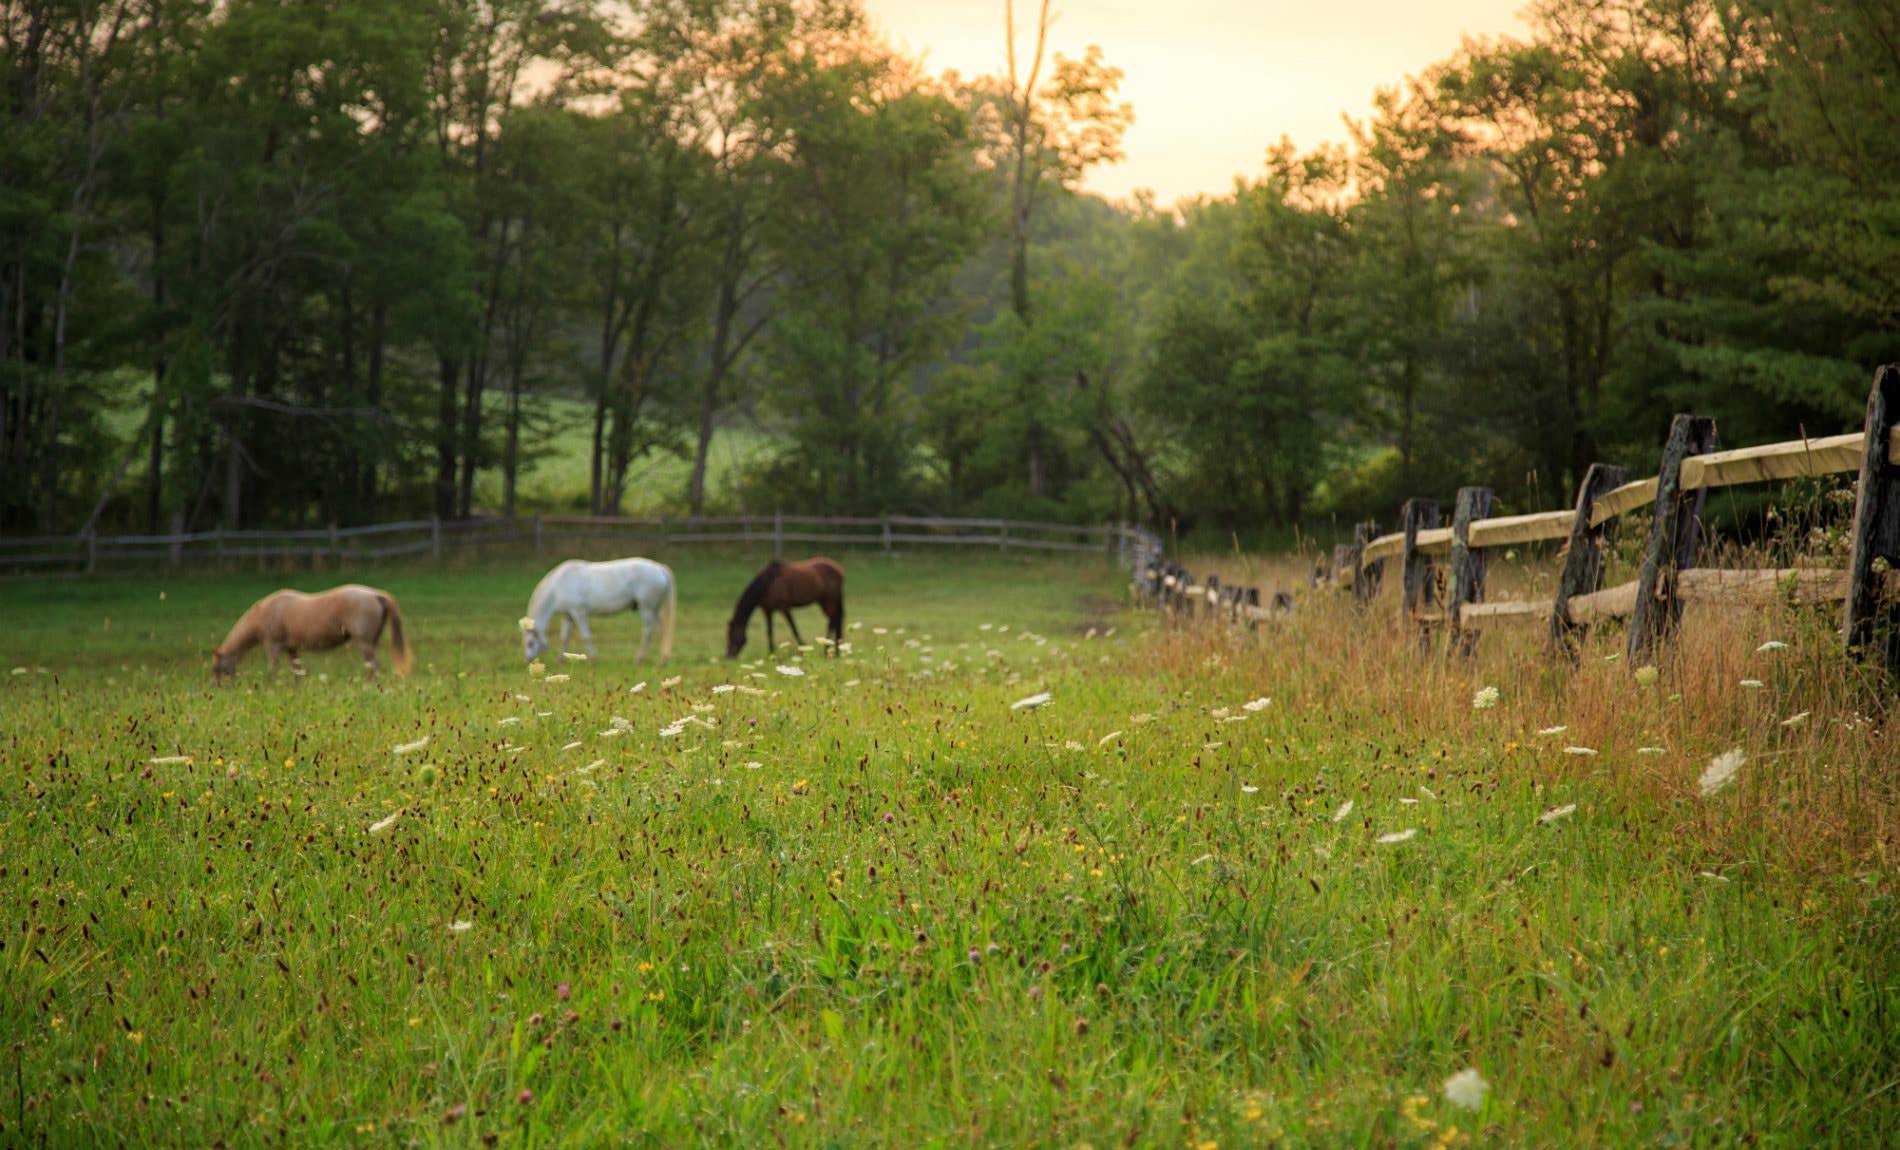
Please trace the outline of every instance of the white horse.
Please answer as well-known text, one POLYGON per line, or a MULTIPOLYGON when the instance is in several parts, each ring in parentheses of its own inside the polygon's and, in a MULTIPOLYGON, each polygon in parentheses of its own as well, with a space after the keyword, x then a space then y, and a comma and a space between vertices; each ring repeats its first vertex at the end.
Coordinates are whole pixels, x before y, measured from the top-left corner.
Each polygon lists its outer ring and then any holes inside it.
POLYGON ((673 572, 667 566, 640 557, 597 563, 578 560, 564 561, 542 578, 530 598, 527 616, 521 620, 524 655, 530 662, 549 649, 548 632, 553 615, 562 615, 560 646, 565 649, 571 623, 578 628, 590 658, 595 652, 588 621, 588 615, 614 613, 638 606, 644 626, 639 658, 645 660, 652 631, 659 626, 661 659, 670 657, 676 616, 677 585, 673 572))

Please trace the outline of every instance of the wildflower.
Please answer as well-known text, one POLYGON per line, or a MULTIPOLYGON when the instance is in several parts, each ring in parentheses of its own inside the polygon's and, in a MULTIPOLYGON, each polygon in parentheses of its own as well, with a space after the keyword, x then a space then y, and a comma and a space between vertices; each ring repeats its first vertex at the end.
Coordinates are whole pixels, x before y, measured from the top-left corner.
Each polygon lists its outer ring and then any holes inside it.
POLYGON ((668 690, 679 685, 682 681, 682 676, 676 676, 667 678, 661 682, 661 690, 668 690))
POLYGON ((1131 726, 1138 726, 1153 722, 1156 716, 1145 712, 1130 716, 1130 722, 1131 726))
POLYGON ((148 763, 155 765, 169 765, 190 763, 192 760, 190 756, 180 755, 171 755, 149 758, 148 763))
POLYGON ((1406 841, 1414 837, 1417 833, 1417 828, 1408 828, 1402 831, 1390 833, 1378 837, 1376 841, 1382 844, 1391 844, 1406 841))
POLYGON ((1121 730, 1116 730, 1098 739, 1097 746, 1104 746, 1122 735, 1125 732, 1121 730))
POLYGON ((628 690, 630 694, 638 694, 644 691, 647 685, 646 681, 641 681, 628 690))
POLYGON ((1476 1111, 1482 1107, 1488 1085, 1475 1068, 1468 1068, 1448 1078, 1442 1086, 1446 1099, 1454 1105, 1465 1110, 1476 1111))
POLYGON ((585 653, 580 653, 563 651, 561 655, 564 660, 571 662, 582 662, 587 661, 588 657, 585 653))
POLYGON ((1064 749, 1073 752, 1078 752, 1087 749, 1080 742, 1073 740, 1066 740, 1064 744, 1064 749))
POLYGON ((720 684, 712 687, 711 692, 716 695, 735 692, 736 688, 733 684, 720 684))
POLYGON ((564 752, 569 751, 582 747, 583 743, 577 740, 566 744, 560 749, 564 752))
POLYGON ((1550 737, 1562 734, 1567 731, 1567 727, 1563 725, 1557 725, 1540 729, 1537 733, 1539 736, 1550 737))
POLYGON ((371 825, 368 829, 370 834, 379 834, 387 830, 396 823, 402 813, 401 808, 387 817, 371 825))
POLYGON ((1496 707, 1502 695, 1496 686, 1487 686, 1474 693, 1472 704, 1473 710, 1484 710, 1496 707))
POLYGON ((1756 690, 1763 689, 1765 685, 1762 680, 1754 679, 1744 679, 1740 681, 1739 685, 1746 689, 1756 690))
POLYGON ((1538 822, 1542 824, 1553 823, 1574 813, 1577 808, 1576 803, 1570 803, 1547 811, 1538 817, 1538 822))
POLYGON ((1767 653, 1782 650, 1788 647, 1788 643, 1777 640, 1768 640, 1757 647, 1757 653, 1767 653))
POLYGON ((1636 753, 1640 755, 1655 757, 1666 753, 1666 748, 1659 746, 1645 746, 1637 748, 1636 753))
POLYGON ((525 633, 529 633, 533 632, 537 629, 535 621, 531 616, 523 616, 518 621, 518 626, 521 631, 525 633))
POLYGON ((1015 701, 1010 706, 1010 710, 1031 710, 1042 707, 1051 701, 1053 696, 1050 692, 1040 692, 1015 701))
POLYGON ((506 726, 518 724, 524 720, 519 716, 507 716, 497 721, 499 725, 506 726))
POLYGON ((546 674, 546 667, 540 660, 534 660, 528 666, 528 672, 531 677, 540 677, 546 674))
POLYGON ((1267 697, 1261 697, 1242 704, 1241 709, 1247 712, 1256 713, 1265 709, 1271 705, 1272 700, 1267 697))
POLYGON ((778 674, 790 677, 802 677, 806 673, 801 667, 780 664, 775 667, 778 674))
POLYGON ((516 1100, 519 1105, 530 1105, 534 1100, 534 1095, 531 1089, 523 1088, 517 1096, 516 1100))
POLYGON ((448 929, 454 933, 462 933, 472 929, 474 924, 468 920, 455 920, 449 925, 448 929))
POLYGON ((792 793, 800 795, 804 794, 809 790, 810 784, 808 779, 801 778, 792 786, 792 793))
POLYGON ((1715 794, 1729 785, 1747 760, 1743 748, 1737 747, 1713 758, 1698 780, 1702 796, 1706 798, 1715 794))
POLYGON ((563 673, 561 674, 547 675, 544 680, 549 683, 556 683, 569 681, 571 677, 569 674, 563 673))
POLYGON ((1638 685, 1644 687, 1652 686, 1659 680, 1659 670, 1653 665, 1646 665, 1636 669, 1633 673, 1633 678, 1638 685))
POLYGON ((1332 822, 1337 823, 1343 822, 1351 813, 1355 805, 1353 800, 1347 799, 1336 811, 1332 817, 1332 822))
POLYGON ((422 749, 428 745, 429 737, 425 736, 415 741, 401 744, 392 748, 392 754, 399 756, 406 755, 422 749))
POLYGON ((1791 716, 1781 721, 1779 725, 1784 728, 1788 728, 1792 729, 1801 725, 1807 720, 1811 713, 1808 711, 1802 711, 1791 716))
POLYGON ((1597 756, 1599 752, 1595 749, 1581 746, 1569 746, 1563 749, 1565 754, 1578 757, 1593 757, 1597 756))
POLYGON ((1250 794, 1257 793, 1259 790, 1258 786, 1243 784, 1240 789, 1243 793, 1250 794))

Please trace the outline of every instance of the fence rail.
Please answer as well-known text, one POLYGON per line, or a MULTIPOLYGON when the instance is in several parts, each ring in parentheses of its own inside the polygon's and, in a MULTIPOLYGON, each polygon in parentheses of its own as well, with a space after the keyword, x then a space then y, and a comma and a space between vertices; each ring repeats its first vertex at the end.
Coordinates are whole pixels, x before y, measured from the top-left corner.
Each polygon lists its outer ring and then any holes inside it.
POLYGON ((228 565, 247 561, 339 566, 354 562, 427 554, 437 559, 462 548, 498 545, 531 545, 538 554, 588 541, 611 540, 628 546, 734 544, 769 546, 777 556, 788 546, 836 546, 884 550, 952 547, 1000 551, 1095 553, 1113 556, 1132 568, 1145 561, 1153 536, 1123 524, 1084 525, 1002 519, 910 516, 838 517, 777 514, 672 518, 564 515, 456 520, 425 519, 343 528, 278 529, 0 538, 0 573, 31 577, 140 564, 173 567, 228 565))
MULTIPOLYGON (((1675 416, 1657 476, 1627 482, 1622 469, 1598 464, 1583 478, 1573 509, 1490 517, 1491 491, 1480 487, 1460 489, 1453 525, 1442 527, 1436 500, 1408 499, 1399 512, 1404 530, 1380 535, 1370 523, 1357 527, 1354 542, 1336 548, 1324 581, 1350 591, 1362 606, 1376 597, 1388 561, 1400 562, 1401 620, 1419 631, 1421 649, 1430 649, 1432 628, 1449 627, 1455 649, 1469 656, 1483 621, 1547 620, 1554 647, 1574 657, 1576 636, 1596 622, 1629 617, 1628 655, 1643 657, 1669 638, 1685 602, 1739 605, 1844 603, 1842 633, 1849 648, 1871 651, 1900 674, 1900 365, 1887 365, 1875 374, 1862 431, 1730 450, 1715 450, 1715 421, 1690 415, 1675 416), (1701 515, 1707 491, 1720 487, 1858 472, 1851 558, 1847 568, 1806 567, 1776 570, 1721 570, 1695 567, 1701 515), (1564 540, 1564 568, 1552 599, 1485 603, 1486 552, 1500 546, 1564 540), (1602 551, 1605 532, 1618 518, 1655 506, 1637 580, 1604 589, 1602 551)), ((1213 578, 1197 587, 1191 575, 1155 555, 1136 578, 1138 596, 1166 606, 1227 609, 1235 620, 1255 624, 1273 613, 1252 589, 1221 588, 1213 578)))

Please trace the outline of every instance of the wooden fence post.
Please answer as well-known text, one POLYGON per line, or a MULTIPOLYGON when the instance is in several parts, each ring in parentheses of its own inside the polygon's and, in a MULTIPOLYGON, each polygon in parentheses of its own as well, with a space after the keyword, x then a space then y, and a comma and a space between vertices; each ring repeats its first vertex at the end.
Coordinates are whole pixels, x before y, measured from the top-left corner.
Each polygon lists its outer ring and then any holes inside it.
POLYGON ((168 557, 171 565, 176 566, 182 562, 183 554, 183 544, 178 537, 184 534, 184 513, 176 510, 171 517, 170 526, 173 538, 168 547, 168 557))
POLYGON ((1601 589, 1603 574, 1602 547, 1614 520, 1598 526, 1591 525, 1595 501, 1626 482, 1626 469, 1597 462, 1590 466, 1578 490, 1564 564, 1555 593, 1549 631, 1552 648, 1567 655, 1573 662, 1580 657, 1579 640, 1588 628, 1571 620, 1568 605, 1570 598, 1591 594, 1601 589))
POLYGON ((439 516, 432 516, 431 523, 431 544, 432 556, 435 561, 440 562, 442 555, 442 524, 439 516))
POLYGON ((892 528, 889 514, 881 516, 881 534, 882 550, 888 555, 893 551, 892 528))
POLYGON ((1009 540, 1010 536, 1009 529, 1010 525, 1009 520, 1003 519, 1000 530, 998 546, 1000 551, 1007 551, 1009 548, 1009 540))
POLYGON ((1433 561, 1429 555, 1418 550, 1416 540, 1419 531, 1438 528, 1442 516, 1436 500, 1416 497, 1406 501, 1400 509, 1404 539, 1401 570, 1402 586, 1400 615, 1404 625, 1417 625, 1421 655, 1430 651, 1431 620, 1415 618, 1416 613, 1429 611, 1436 599, 1433 577, 1433 561))
POLYGON ((88 527, 85 534, 86 556, 86 573, 90 575, 96 572, 97 554, 97 529, 88 527))
POLYGON ((1876 655, 1892 673, 1900 674, 1900 599, 1888 590, 1893 571, 1900 570, 1900 465, 1889 454, 1896 427, 1900 427, 1900 365, 1888 364, 1879 368, 1868 400, 1863 457, 1858 487, 1847 599, 1843 619, 1843 633, 1848 649, 1876 655))
POLYGON ((774 558, 783 558, 783 522, 782 511, 774 510, 773 534, 774 558))
POLYGON ((1361 605, 1367 604, 1376 594, 1383 577, 1384 559, 1368 564, 1364 562, 1364 552, 1377 533, 1377 522, 1367 521, 1355 526, 1349 561, 1355 572, 1353 591, 1355 602, 1361 605))
POLYGON ((537 511, 534 515, 533 520, 535 552, 537 556, 544 554, 544 528, 542 514, 537 511))
POLYGON ((1680 471, 1685 458, 1713 451, 1717 442, 1714 419, 1679 413, 1673 420, 1660 467, 1651 529, 1637 583, 1637 593, 1628 636, 1627 657, 1633 667, 1653 655, 1655 647, 1672 633, 1682 613, 1677 587, 1679 570, 1694 566, 1705 488, 1686 493, 1680 490, 1680 471))
POLYGON ((1452 588, 1447 606, 1454 644, 1460 655, 1467 659, 1473 657, 1480 635, 1480 630, 1463 626, 1462 610, 1466 605, 1484 602, 1488 561, 1484 548, 1472 549, 1468 543, 1471 523, 1491 517, 1494 503, 1494 491, 1483 487, 1465 487, 1458 491, 1455 505, 1450 560, 1452 588))

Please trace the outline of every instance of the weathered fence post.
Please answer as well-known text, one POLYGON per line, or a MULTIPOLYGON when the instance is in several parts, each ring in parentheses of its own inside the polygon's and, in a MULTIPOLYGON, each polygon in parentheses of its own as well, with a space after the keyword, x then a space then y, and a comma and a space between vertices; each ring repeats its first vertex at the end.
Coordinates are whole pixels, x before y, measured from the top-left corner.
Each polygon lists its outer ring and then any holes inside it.
POLYGON ((96 571, 97 555, 97 533, 96 528, 88 527, 85 533, 86 557, 86 572, 89 576, 96 571))
POLYGON ((544 553, 544 527, 542 514, 537 511, 533 517, 533 523, 535 552, 538 557, 544 553))
POLYGON ((442 559, 442 523, 439 516, 432 516, 431 523, 431 550, 433 559, 438 562, 442 559))
POLYGON ((170 564, 176 566, 182 562, 183 554, 183 544, 180 538, 184 533, 184 511, 175 511, 171 517, 170 530, 172 537, 168 547, 168 555, 170 564))
POLYGON ((1376 594, 1383 576, 1384 559, 1369 564, 1364 562, 1365 551, 1377 533, 1377 522, 1367 521, 1355 526, 1349 559, 1350 565, 1355 572, 1353 591, 1355 602, 1361 605, 1367 604, 1376 594))
POLYGON ((329 536, 331 556, 331 560, 335 568, 340 568, 342 563, 342 551, 341 540, 337 525, 332 521, 329 525, 329 536))
POLYGON ((1579 487, 1562 571, 1556 589, 1549 629, 1552 647, 1575 661, 1580 655, 1578 641, 1588 627, 1573 621, 1568 613, 1571 598, 1592 594, 1601 588, 1603 573, 1603 544, 1614 520, 1595 526, 1591 522, 1596 500, 1626 483, 1626 471, 1620 467, 1596 462, 1591 465, 1579 487))
POLYGON ((1010 521, 1005 518, 1001 523, 998 546, 999 550, 1006 551, 1009 549, 1010 536, 1010 521))
POLYGON ((783 520, 782 511, 775 509, 773 524, 774 558, 783 558, 783 520))
POLYGON ((1900 675, 1900 598, 1889 589, 1893 571, 1900 570, 1900 464, 1892 456, 1896 428, 1900 428, 1900 365, 1888 364, 1878 369, 1868 402, 1863 456, 1858 489, 1843 631, 1849 649, 1870 653, 1882 660, 1889 671, 1900 675))
POLYGON ((881 536, 882 550, 888 555, 893 551, 892 527, 889 514, 881 516, 881 536))
POLYGON ((1471 523, 1491 517, 1495 496, 1490 488, 1466 486, 1458 491, 1455 503, 1450 561, 1452 588, 1447 608, 1454 644, 1460 655, 1468 659, 1473 656, 1480 636, 1479 629, 1465 627, 1462 616, 1464 606, 1484 602, 1488 561, 1484 548, 1473 549, 1468 542, 1471 523))
POLYGON ((1656 646, 1671 634, 1682 612, 1677 587, 1679 570, 1694 566, 1705 490, 1686 492, 1680 490, 1681 466, 1687 457, 1713 452, 1717 442, 1714 419, 1679 413, 1673 420, 1660 467, 1651 529, 1637 583, 1637 593, 1628 636, 1627 657, 1633 667, 1652 654, 1656 646))
POLYGON ((1417 548, 1417 535, 1422 530, 1436 529, 1440 524, 1441 514, 1436 500, 1424 498, 1407 499, 1400 510, 1404 537, 1401 571, 1402 587, 1400 616, 1404 625, 1417 625, 1421 655, 1430 651, 1431 620, 1417 617, 1432 607, 1436 598, 1432 558, 1417 548))

